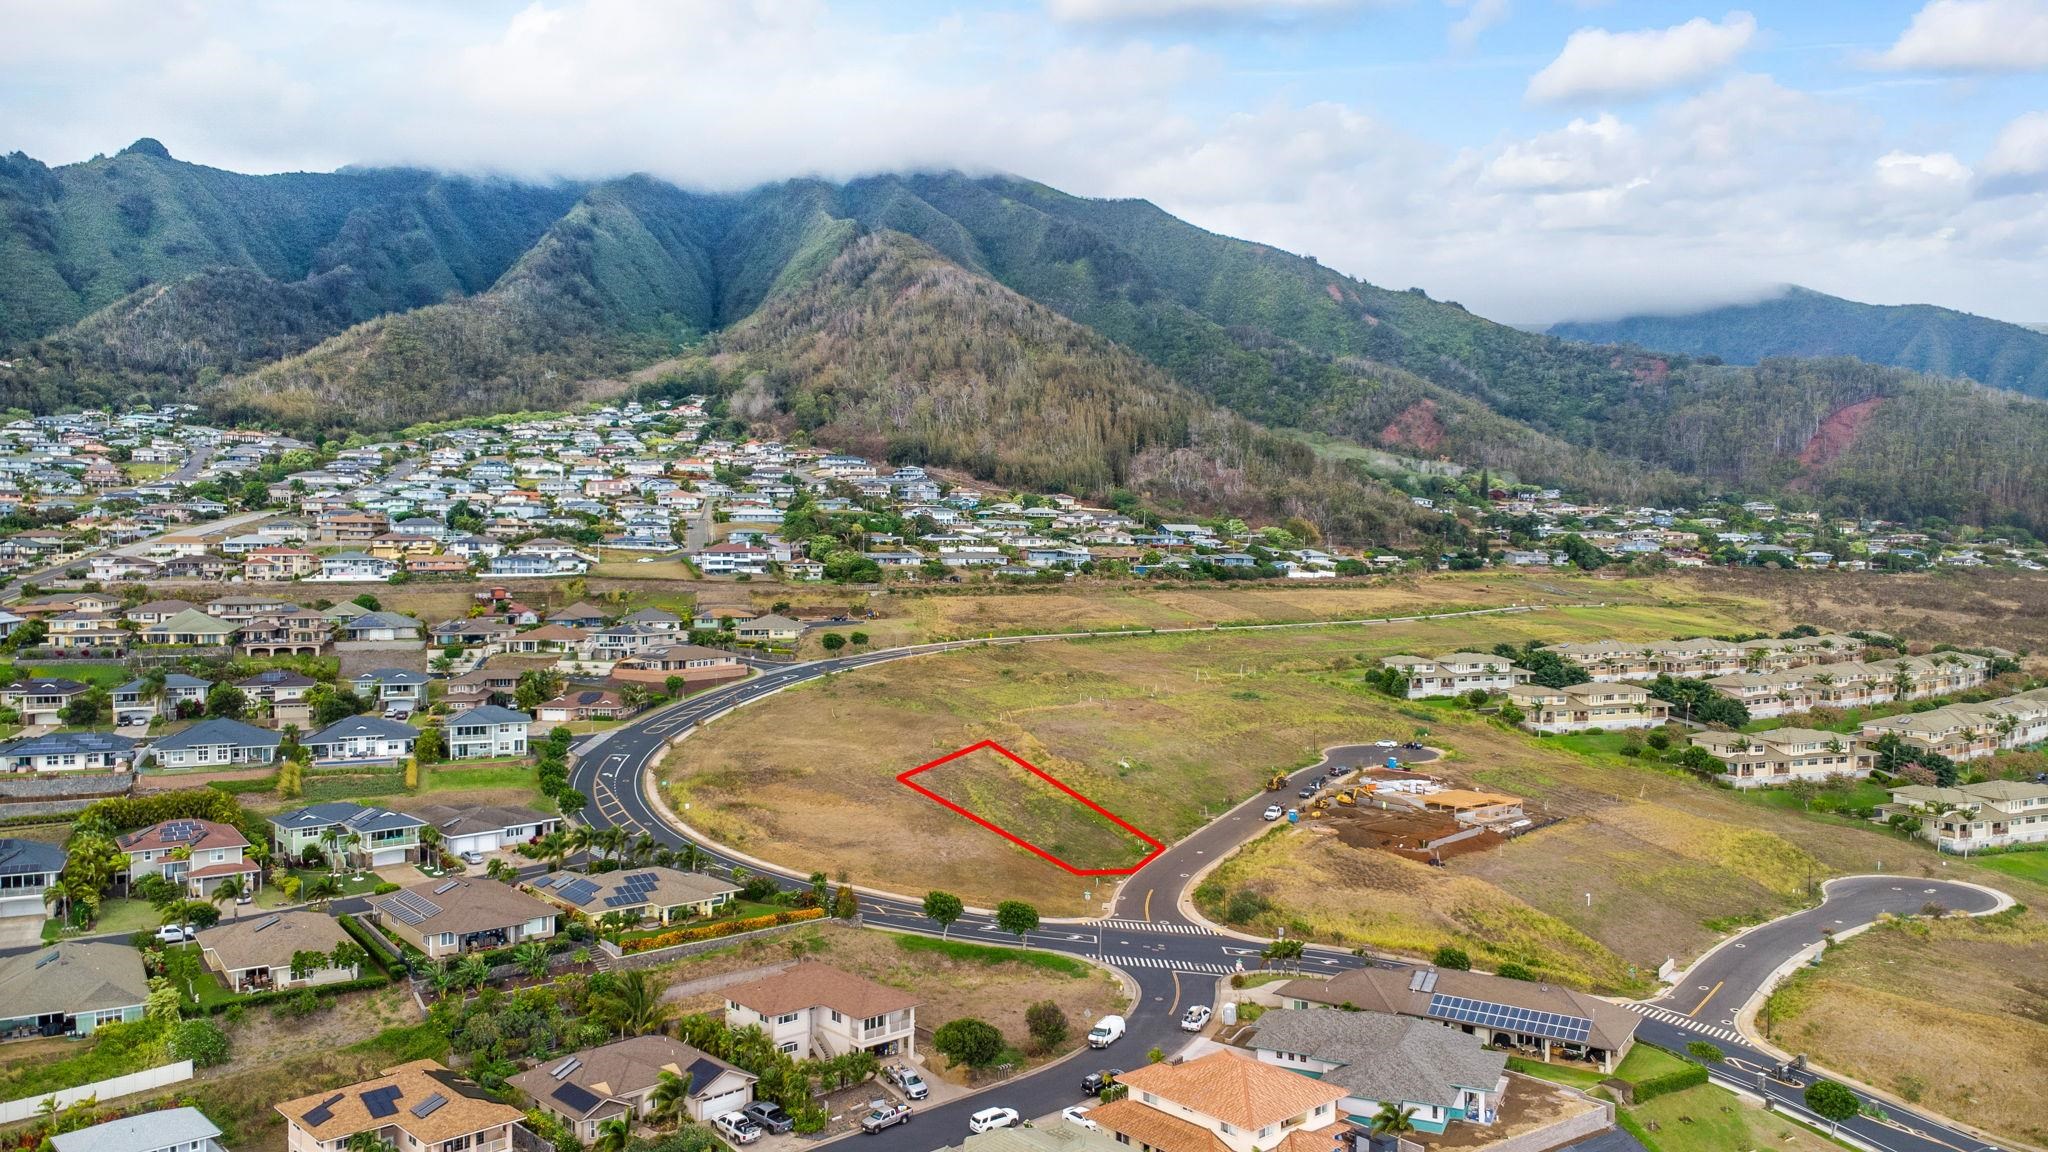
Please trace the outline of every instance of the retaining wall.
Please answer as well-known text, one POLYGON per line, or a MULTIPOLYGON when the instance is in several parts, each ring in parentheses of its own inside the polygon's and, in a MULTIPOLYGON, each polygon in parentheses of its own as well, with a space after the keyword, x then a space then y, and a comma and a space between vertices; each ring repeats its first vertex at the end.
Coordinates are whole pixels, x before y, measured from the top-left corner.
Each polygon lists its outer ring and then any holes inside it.
POLYGON ((89 1098, 102 1102, 130 1094, 147 1091, 193 1079, 193 1063, 185 1060, 123 1076, 115 1077, 33 1098, 0 1103, 0 1124, 17 1122, 36 1116, 43 1102, 54 1096, 59 1110, 89 1098))

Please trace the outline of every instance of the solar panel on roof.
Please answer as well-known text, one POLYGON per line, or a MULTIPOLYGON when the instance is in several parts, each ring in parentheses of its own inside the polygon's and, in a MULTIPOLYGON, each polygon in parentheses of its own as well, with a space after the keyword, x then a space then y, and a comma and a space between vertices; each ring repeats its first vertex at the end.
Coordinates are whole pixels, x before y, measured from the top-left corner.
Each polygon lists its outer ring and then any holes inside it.
POLYGON ((644 872, 625 877, 625 883, 632 884, 650 885, 657 882, 657 874, 650 872, 644 872))
POLYGON ((401 1089, 395 1085, 373 1089, 362 1094, 362 1102, 370 1117, 379 1118, 396 1114, 398 1110, 396 1102, 403 1094, 401 1089))
POLYGON ((433 889, 434 895, 442 895, 460 886, 462 882, 459 880, 448 880, 437 886, 433 889))
POLYGON ((318 1105, 306 1113, 303 1118, 305 1122, 313 1126, 317 1127, 332 1119, 332 1106, 343 1099, 344 1094, 337 1093, 324 1100, 318 1105))
POLYGON ((1582 1043, 1590 1034, 1592 1022, 1585 1018, 1442 994, 1432 996, 1426 1015, 1531 1035, 1582 1043))
POLYGON ((258 933, 274 925, 279 922, 280 917, 272 915, 254 925, 251 930, 252 933, 258 933))
POLYGON ((620 907, 639 904, 643 902, 642 897, 632 892, 619 892, 607 897, 604 902, 606 907, 620 907))
POLYGON ((558 893, 566 900, 579 906, 588 902, 600 890, 596 884, 586 879, 577 879, 559 886, 558 893))
POLYGON ((419 894, 407 891, 402 891, 392 896, 387 906, 394 916, 407 925, 416 926, 428 919, 441 913, 441 908, 419 894))
POLYGON ((551 1073, 552 1077, 557 1080, 562 1080, 582 1066, 582 1061, 578 1058, 572 1056, 562 1061, 551 1073))
POLYGON ((425 1118, 447 1103, 447 1098, 439 1093, 435 1093, 409 1110, 416 1118, 425 1118))
POLYGON ((578 1085, 571 1083, 562 1083, 555 1088, 551 1094, 555 1100, 574 1110, 577 1115, 585 1114, 599 1103, 599 1098, 578 1085))
POLYGON ((52 950, 38 960, 34 967, 38 969, 59 959, 60 954, 57 950, 52 950))

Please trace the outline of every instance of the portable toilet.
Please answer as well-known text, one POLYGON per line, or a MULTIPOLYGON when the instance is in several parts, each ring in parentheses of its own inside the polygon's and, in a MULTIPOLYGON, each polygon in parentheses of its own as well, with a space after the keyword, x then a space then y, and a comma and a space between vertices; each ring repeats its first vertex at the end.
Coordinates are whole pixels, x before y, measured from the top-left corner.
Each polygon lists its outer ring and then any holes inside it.
POLYGON ((1401 764, 1397 756, 1390 755, 1387 758, 1385 767, 1389 770, 1401 770, 1401 764))
POLYGON ((1237 1003, 1233 1001, 1225 1001, 1221 1008, 1221 1025, 1230 1026, 1237 1024, 1237 1003))

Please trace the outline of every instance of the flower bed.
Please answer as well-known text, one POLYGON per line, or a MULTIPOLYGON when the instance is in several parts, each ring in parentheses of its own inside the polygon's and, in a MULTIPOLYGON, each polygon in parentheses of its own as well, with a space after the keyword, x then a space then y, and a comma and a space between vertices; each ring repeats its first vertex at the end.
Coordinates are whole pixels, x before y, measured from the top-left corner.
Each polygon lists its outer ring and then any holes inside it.
POLYGON ((623 953, 633 953, 732 935, 824 917, 827 913, 821 908, 783 910, 767 915, 721 921, 697 926, 681 928, 651 936, 627 940, 620 946, 623 953))

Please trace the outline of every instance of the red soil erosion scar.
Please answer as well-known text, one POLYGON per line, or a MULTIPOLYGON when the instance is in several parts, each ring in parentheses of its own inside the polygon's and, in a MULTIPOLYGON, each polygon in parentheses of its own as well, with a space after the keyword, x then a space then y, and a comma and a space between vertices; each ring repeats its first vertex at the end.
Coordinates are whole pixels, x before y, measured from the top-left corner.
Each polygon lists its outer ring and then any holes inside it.
POLYGON ((952 811, 1020 846, 1072 874, 1082 876, 1121 876, 1135 873, 1166 850, 1166 846, 1078 792, 992 740, 984 740, 899 774, 898 782, 952 811), (981 751, 993 751, 1129 833, 1147 845, 1149 850, 1141 860, 1127 867, 1086 869, 1080 868, 919 784, 913 778, 922 773, 981 751))

